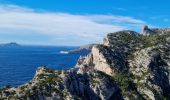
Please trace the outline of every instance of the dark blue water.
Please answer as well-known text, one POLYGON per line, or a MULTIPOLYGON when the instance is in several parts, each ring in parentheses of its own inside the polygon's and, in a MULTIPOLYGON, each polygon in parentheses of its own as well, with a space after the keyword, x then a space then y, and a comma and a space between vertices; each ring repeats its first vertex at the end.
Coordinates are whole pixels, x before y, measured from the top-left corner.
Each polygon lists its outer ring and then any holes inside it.
POLYGON ((65 50, 71 50, 77 48, 75 47, 55 47, 37 46, 18 46, 16 47, 0 47, 0 87, 7 85, 16 86, 23 84, 31 80, 35 74, 36 68, 44 65, 49 67, 49 68, 61 70, 62 69, 68 69, 74 66, 81 54, 82 55, 86 55, 86 53, 68 54, 61 54, 58 52, 65 50))

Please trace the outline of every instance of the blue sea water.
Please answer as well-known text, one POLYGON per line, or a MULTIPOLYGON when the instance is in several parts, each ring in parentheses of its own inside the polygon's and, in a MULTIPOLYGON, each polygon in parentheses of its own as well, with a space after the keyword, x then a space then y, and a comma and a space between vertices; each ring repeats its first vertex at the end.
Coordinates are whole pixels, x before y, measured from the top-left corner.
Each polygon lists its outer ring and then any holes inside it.
POLYGON ((73 68, 76 63, 79 57, 87 54, 88 53, 84 53, 66 54, 61 54, 60 51, 71 50, 76 48, 78 47, 59 47, 41 46, 15 46, 13 47, 0 47, 0 87, 2 87, 6 85, 17 86, 25 83, 30 81, 33 77, 37 68, 37 67, 45 65, 52 69, 57 69, 59 70, 73 68))

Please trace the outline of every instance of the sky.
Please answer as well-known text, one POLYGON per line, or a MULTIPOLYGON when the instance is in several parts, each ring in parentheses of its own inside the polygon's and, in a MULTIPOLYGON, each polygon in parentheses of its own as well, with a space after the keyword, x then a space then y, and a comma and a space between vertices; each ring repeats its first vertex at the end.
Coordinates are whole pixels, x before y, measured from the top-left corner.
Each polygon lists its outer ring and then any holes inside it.
POLYGON ((170 27, 170 10, 169 6, 170 2, 169 0, 124 0, 0 0, 0 43, 15 42, 22 44, 31 45, 43 45, 66 46, 76 46, 88 44, 93 43, 100 43, 105 36, 109 33, 122 30, 134 30, 139 32, 143 25, 147 25, 150 27, 170 27))

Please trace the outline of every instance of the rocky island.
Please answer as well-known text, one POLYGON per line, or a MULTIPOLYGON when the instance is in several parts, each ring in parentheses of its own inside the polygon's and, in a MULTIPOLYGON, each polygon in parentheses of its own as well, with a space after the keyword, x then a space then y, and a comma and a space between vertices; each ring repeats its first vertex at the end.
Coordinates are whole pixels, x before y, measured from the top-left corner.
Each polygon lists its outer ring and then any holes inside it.
POLYGON ((20 86, 16 87, 7 87, 0 90, 0 99, 3 100, 9 99, 10 100, 169 100, 170 98, 170 36, 170 32, 168 28, 164 29, 150 29, 147 27, 145 27, 142 34, 129 30, 110 33, 103 39, 103 43, 93 46, 91 51, 88 55, 84 57, 80 57, 75 67, 69 70, 52 70, 45 67, 40 67, 36 70, 36 74, 30 82, 20 86))
POLYGON ((13 46, 11 47, 16 46, 21 46, 15 42, 12 42, 8 43, 0 44, 0 46, 6 47, 10 47, 13 46))

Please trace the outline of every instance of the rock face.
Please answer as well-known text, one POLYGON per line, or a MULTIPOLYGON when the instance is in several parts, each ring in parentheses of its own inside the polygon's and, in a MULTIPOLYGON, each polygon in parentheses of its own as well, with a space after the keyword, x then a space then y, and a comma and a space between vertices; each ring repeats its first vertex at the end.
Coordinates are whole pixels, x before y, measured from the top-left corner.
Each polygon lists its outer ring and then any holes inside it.
POLYGON ((149 28, 148 26, 144 26, 142 29, 142 34, 147 35, 148 36, 152 34, 152 35, 156 33, 150 29, 149 28))
POLYGON ((84 57, 80 57, 74 69, 59 71, 55 70, 51 70, 45 67, 41 67, 37 69, 36 74, 32 81, 21 86, 14 88, 9 87, 0 90, 0 99, 19 100, 17 99, 26 100, 169 100, 170 98, 170 48, 170 34, 169 29, 150 29, 146 26, 143 30, 150 30, 155 33, 151 35, 149 31, 149 36, 145 34, 140 34, 133 31, 121 31, 109 34, 103 39, 103 43, 93 46, 90 54, 84 57))

